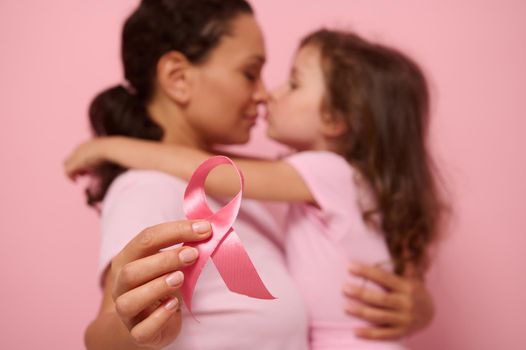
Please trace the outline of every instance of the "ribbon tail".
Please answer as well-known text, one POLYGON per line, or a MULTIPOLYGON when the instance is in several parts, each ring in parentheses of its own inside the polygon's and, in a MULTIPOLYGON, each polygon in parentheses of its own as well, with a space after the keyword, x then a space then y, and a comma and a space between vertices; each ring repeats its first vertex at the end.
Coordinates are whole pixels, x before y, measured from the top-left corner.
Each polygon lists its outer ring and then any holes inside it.
POLYGON ((229 290, 236 293, 259 299, 276 299, 268 290, 261 279, 247 253, 241 241, 235 232, 232 229, 220 243, 216 250, 212 253, 211 258, 229 290))
POLYGON ((199 254, 197 261, 192 265, 181 270, 184 274, 184 280, 183 284, 180 289, 183 300, 189 312, 193 317, 192 310, 192 299, 195 287, 198 279, 206 262, 210 256, 210 251, 206 248, 210 248, 206 245, 195 244, 189 243, 185 243, 184 246, 190 246, 195 248, 198 250, 199 254))

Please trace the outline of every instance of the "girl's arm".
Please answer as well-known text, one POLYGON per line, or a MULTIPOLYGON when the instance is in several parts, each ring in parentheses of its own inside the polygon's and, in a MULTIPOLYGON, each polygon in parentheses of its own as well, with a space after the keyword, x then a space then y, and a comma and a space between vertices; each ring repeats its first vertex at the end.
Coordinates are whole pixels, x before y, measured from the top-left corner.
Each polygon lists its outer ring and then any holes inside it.
MULTIPOLYGON (((70 178, 74 178, 86 170, 103 161, 110 161, 127 168, 136 168, 158 170, 188 180, 199 165, 214 154, 203 151, 180 146, 163 144, 159 142, 140 140, 122 137, 107 137, 89 141, 79 146, 67 160, 65 164, 66 172, 70 178)), ((233 160, 243 173, 245 181, 244 195, 248 198, 263 200, 316 203, 311 192, 298 172, 290 165, 283 161, 256 160, 235 158, 233 160)), ((227 166, 220 166, 212 171, 206 180, 206 189, 208 193, 217 196, 234 196, 239 190, 239 180, 234 170, 227 166)))

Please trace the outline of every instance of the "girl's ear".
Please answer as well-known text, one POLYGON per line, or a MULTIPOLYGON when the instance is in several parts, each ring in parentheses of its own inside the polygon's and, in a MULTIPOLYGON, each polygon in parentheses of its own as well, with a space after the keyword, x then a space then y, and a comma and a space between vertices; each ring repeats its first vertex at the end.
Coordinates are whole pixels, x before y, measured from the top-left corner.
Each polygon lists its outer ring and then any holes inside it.
POLYGON ((170 51, 162 56, 159 60, 157 66, 157 79, 160 89, 170 98, 179 104, 186 105, 190 101, 191 93, 190 74, 191 76, 191 64, 186 57, 186 56, 179 52, 175 51, 170 51))
POLYGON ((321 117, 322 119, 321 129, 323 136, 331 139, 338 138, 342 136, 348 132, 348 128, 347 124, 342 116, 338 115, 333 115, 335 114, 328 111, 322 111, 321 117))

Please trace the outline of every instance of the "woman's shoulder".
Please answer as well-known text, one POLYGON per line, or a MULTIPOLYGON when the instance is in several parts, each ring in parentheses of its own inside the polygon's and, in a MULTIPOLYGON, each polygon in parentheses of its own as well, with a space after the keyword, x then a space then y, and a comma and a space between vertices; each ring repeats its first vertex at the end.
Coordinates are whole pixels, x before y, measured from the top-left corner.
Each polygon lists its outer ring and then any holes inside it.
POLYGON ((177 188, 178 187, 186 187, 186 183, 185 181, 173 176, 159 171, 151 170, 128 170, 115 178, 108 191, 118 191, 132 187, 155 186, 164 186, 177 188))
POLYGON ((154 207, 179 207, 182 200, 187 183, 179 178, 157 171, 147 170, 129 170, 117 177, 112 183, 103 201, 103 213, 110 208, 117 206, 128 206, 139 207, 143 206, 154 207))
POLYGON ((100 264, 101 272, 105 269, 113 257, 137 234, 146 228, 160 223, 184 218, 183 201, 183 196, 186 186, 185 182, 171 176, 155 171, 131 170, 118 176, 112 183, 103 201, 101 211, 101 241, 100 264))

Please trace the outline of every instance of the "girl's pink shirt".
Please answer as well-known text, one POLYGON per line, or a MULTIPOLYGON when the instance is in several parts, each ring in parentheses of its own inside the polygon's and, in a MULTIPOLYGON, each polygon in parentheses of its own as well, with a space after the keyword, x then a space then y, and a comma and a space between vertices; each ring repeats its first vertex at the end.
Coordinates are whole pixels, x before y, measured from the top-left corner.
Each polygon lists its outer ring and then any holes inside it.
MULTIPOLYGON (((351 262, 359 262, 367 264, 380 264, 389 268, 390 255, 382 235, 368 228, 363 221, 359 201, 366 205, 371 201, 365 190, 358 190, 353 169, 344 158, 334 153, 318 151, 305 151, 289 156, 285 160, 299 172, 315 199, 318 206, 303 203, 291 204, 285 222, 287 262, 289 270, 303 296, 307 306, 309 317, 310 347, 314 350, 336 349, 391 350, 406 349, 401 343, 394 341, 371 341, 358 338, 353 333, 353 328, 364 326, 364 322, 350 316, 344 312, 347 302, 342 292, 343 284, 350 282, 359 286, 365 283, 360 280, 351 278, 347 268, 351 262)), ((371 284, 370 288, 380 288, 371 284)))
MULTIPOLYGON (((207 263, 197 283, 193 300, 193 310, 198 322, 193 319, 183 306, 183 328, 177 339, 166 349, 189 350, 240 350, 253 349, 269 350, 280 349, 303 350, 308 348, 307 323, 306 311, 298 290, 287 271, 281 244, 283 237, 278 234, 279 228, 270 212, 262 205, 254 201, 243 200, 240 212, 234 226, 258 272, 272 294, 278 298, 277 300, 259 300, 229 292, 213 264, 207 263)), ((184 219, 183 196, 187 183, 174 177, 159 172, 133 170, 120 175, 112 184, 106 196, 102 210, 102 233, 100 255, 100 268, 101 274, 116 254, 137 234, 145 228, 164 222, 184 219)), ((216 210, 227 201, 209 200, 209 204, 212 210, 216 210)))

